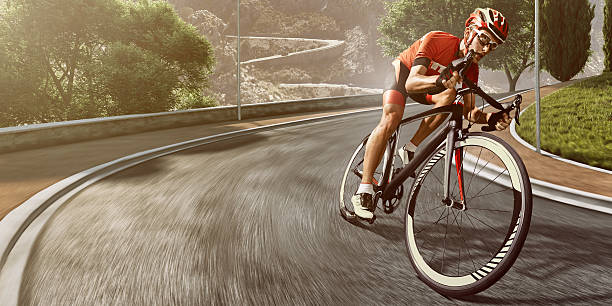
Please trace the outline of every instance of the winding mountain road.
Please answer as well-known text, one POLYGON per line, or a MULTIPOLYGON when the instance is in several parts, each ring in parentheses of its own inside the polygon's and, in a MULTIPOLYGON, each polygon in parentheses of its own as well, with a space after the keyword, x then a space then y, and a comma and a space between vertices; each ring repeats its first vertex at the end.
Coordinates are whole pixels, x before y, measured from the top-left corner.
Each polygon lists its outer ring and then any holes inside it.
MULTIPOLYGON (((87 188, 59 209, 46 225, 28 262, 20 295, 20 304, 27 305, 169 305, 199 305, 203 304, 256 305, 279 304, 283 305, 466 304, 611 304, 612 223, 608 215, 535 198, 531 230, 520 257, 508 274, 487 291, 463 300, 450 300, 434 292, 418 279, 409 262, 403 240, 403 208, 390 215, 381 214, 374 225, 355 226, 343 220, 337 212, 337 192, 345 163, 357 142, 376 124, 380 114, 370 112, 356 115, 258 133, 206 145, 152 160, 111 176, 87 188)), ((406 111, 416 112, 421 106, 411 106, 406 111)))

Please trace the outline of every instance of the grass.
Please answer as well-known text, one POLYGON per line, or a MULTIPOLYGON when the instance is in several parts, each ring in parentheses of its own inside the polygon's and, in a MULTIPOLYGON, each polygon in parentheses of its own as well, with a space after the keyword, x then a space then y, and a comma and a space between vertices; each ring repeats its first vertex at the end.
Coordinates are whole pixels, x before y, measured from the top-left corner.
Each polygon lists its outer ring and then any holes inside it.
MULTIPOLYGON (((557 91, 541 100, 540 106, 541 124, 541 146, 542 150, 576 161, 596 167, 612 170, 612 73, 608 72, 598 76, 590 78, 557 91)), ((536 147, 535 126, 535 102, 521 116, 521 125, 517 127, 517 133, 526 141, 536 147)))

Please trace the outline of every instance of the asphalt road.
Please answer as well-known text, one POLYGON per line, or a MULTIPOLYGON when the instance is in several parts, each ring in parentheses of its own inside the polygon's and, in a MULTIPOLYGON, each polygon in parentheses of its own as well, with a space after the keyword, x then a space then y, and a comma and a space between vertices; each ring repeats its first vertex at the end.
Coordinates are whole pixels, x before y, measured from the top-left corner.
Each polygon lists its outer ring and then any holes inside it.
POLYGON ((20 297, 22 305, 197 305, 206 304, 239 305, 295 305, 492 304, 612 304, 612 223, 609 215, 535 198, 531 231, 520 257, 508 273, 496 284, 481 294, 460 300, 446 298, 434 292, 416 277, 408 259, 403 238, 403 208, 390 215, 381 214, 373 226, 355 226, 343 220, 337 212, 337 193, 345 163, 358 141, 371 130, 379 118, 379 112, 366 114, 269 131, 204 146, 153 160, 118 173, 89 187, 63 206, 47 224, 28 263, 20 297))

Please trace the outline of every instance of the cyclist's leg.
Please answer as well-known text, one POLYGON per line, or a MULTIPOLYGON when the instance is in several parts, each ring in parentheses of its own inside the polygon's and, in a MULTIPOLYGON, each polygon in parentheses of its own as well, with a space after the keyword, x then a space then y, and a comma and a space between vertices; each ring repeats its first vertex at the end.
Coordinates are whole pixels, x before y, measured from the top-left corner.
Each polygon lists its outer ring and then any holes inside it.
POLYGON ((405 89, 405 84, 410 70, 396 59, 391 63, 394 69, 394 73, 393 77, 388 79, 389 82, 385 85, 385 91, 383 95, 383 114, 379 123, 370 136, 366 148, 364 159, 364 173, 362 179, 362 184, 372 184, 373 176, 374 171, 380 162, 385 149, 386 143, 397 127, 402 118, 404 110, 407 93, 405 89))
POLYGON ((372 198, 373 188, 372 184, 374 172, 381 160, 388 140, 395 130, 402 118, 406 100, 405 90, 401 90, 409 73, 409 69, 404 66, 399 65, 399 61, 394 61, 393 63, 395 74, 390 84, 386 85, 387 89, 383 95, 383 114, 379 123, 371 134, 366 144, 363 168, 363 174, 360 187, 352 200, 355 213, 361 218, 370 219, 374 217, 373 212, 375 205, 372 198))
POLYGON ((351 200, 356 215, 364 219, 374 219, 375 202, 373 200, 373 187, 372 185, 374 172, 381 160, 386 147, 386 143, 397 127, 403 115, 404 105, 392 104, 387 101, 398 101, 397 96, 403 97, 398 91, 388 90, 383 96, 384 102, 388 102, 383 106, 383 114, 379 123, 373 131, 367 141, 364 155, 363 174, 360 186, 357 192, 351 200))
POLYGON ((364 172, 362 180, 362 184, 371 184, 373 177, 373 173, 380 162, 385 149, 386 143, 397 127, 403 115, 405 105, 395 104, 389 101, 394 98, 389 96, 396 95, 395 101, 397 101, 398 92, 396 92, 389 90, 382 96, 385 104, 383 107, 383 114, 379 123, 373 131, 367 142, 364 160, 364 172))
MULTIPOLYGON (((410 141, 417 146, 438 127, 441 123, 445 121, 449 114, 445 114, 426 118, 422 120, 418 129, 410 141)), ((453 102, 456 96, 456 91, 453 89, 448 89, 444 91, 431 97, 434 107, 439 107, 449 105, 453 102)))

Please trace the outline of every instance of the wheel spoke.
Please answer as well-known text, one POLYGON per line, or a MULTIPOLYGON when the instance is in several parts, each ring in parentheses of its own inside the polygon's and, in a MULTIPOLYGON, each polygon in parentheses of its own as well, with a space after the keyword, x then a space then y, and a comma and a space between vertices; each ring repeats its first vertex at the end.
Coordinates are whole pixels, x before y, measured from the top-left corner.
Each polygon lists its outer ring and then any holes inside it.
POLYGON ((443 240, 444 240, 443 246, 443 250, 441 266, 440 272, 444 273, 443 272, 444 268, 444 262, 446 250, 446 240, 448 232, 449 219, 448 216, 450 215, 450 211, 452 211, 452 209, 448 208, 449 212, 446 217, 446 221, 445 232, 443 240))
MULTIPOLYGON (((475 176, 476 169, 482 153, 482 149, 484 149, 481 147, 477 160, 474 166, 474 171, 472 172, 472 176, 469 183, 468 188, 466 188, 466 193, 468 192, 471 186, 472 181, 475 176)), ((464 151, 467 153, 467 150, 464 151)))
POLYGON ((471 218, 473 218, 475 219, 484 225, 488 227, 494 231, 501 234, 505 234, 503 233, 491 226, 485 222, 481 220, 481 219, 474 216, 469 213, 465 213, 471 218))
POLYGON ((427 187, 422 185, 421 186, 421 187, 419 188, 424 189, 430 192, 436 194, 434 193, 438 193, 436 191, 432 189, 428 186, 427 187))
POLYGON ((435 179, 439 182, 442 187, 443 185, 443 181, 439 178, 438 177, 434 172, 430 170, 429 174, 430 173, 431 173, 435 179))
POLYGON ((416 217, 421 215, 425 213, 427 213, 436 209, 442 208, 446 207, 442 205, 439 206, 437 206, 433 208, 427 210, 418 214, 417 216, 416 212, 413 217, 416 217))
MULTIPOLYGON (((467 213, 466 212, 466 216, 471 223, 474 229, 475 229, 476 225, 470 220, 473 218, 478 220, 478 218, 476 218, 467 213)), ((494 256, 492 252, 489 251, 488 253, 489 253, 492 258, 494 256)))
POLYGON ((481 210, 486 211, 503 212, 510 213, 513 211, 503 210, 492 209, 482 208, 478 208, 470 207, 470 210, 481 210))
POLYGON ((444 209, 443 214, 446 210, 447 213, 446 216, 442 216, 442 215, 432 224, 439 224, 437 223, 443 219, 448 216, 448 209, 445 210, 444 209))
MULTIPOLYGON (((464 246, 467 252, 471 262, 472 262, 474 269, 475 271, 476 269, 476 265, 472 256, 470 252, 470 248, 468 246, 466 241, 460 228, 459 227, 460 236, 464 246)), ((469 222, 469 219, 466 214, 466 219, 467 217, 469 222)), ((462 216, 463 218, 463 213, 462 216)))
POLYGON ((477 197, 480 193, 481 192, 485 189, 499 177, 505 172, 506 172, 507 169, 506 169, 500 173, 484 187, 477 193, 476 194, 476 195, 471 198, 473 198, 477 197))
MULTIPOLYGON (((458 277, 460 273, 461 255, 461 247, 459 247, 458 254, 457 272, 456 276, 457 275, 458 277)), ((458 228, 459 239, 460 238, 462 238, 461 231, 461 226, 459 223, 458 228)), ((462 224, 462 222, 463 214, 461 214, 460 220, 462 224)))
MULTIPOLYGON (((415 233, 420 233, 424 231, 424 230, 437 224, 441 220, 445 218, 444 213, 447 211, 443 209, 440 215, 436 221, 432 223, 427 225, 427 227, 425 227, 419 231, 415 231, 415 233)), ((430 211, 439 208, 444 208, 444 206, 439 206, 435 208, 428 211, 430 211)))
POLYGON ((497 191, 484 194, 472 197, 471 197, 467 200, 470 200, 481 197, 486 196, 497 194, 503 192, 505 192, 513 189, 509 188, 505 188, 507 189, 497 191))

